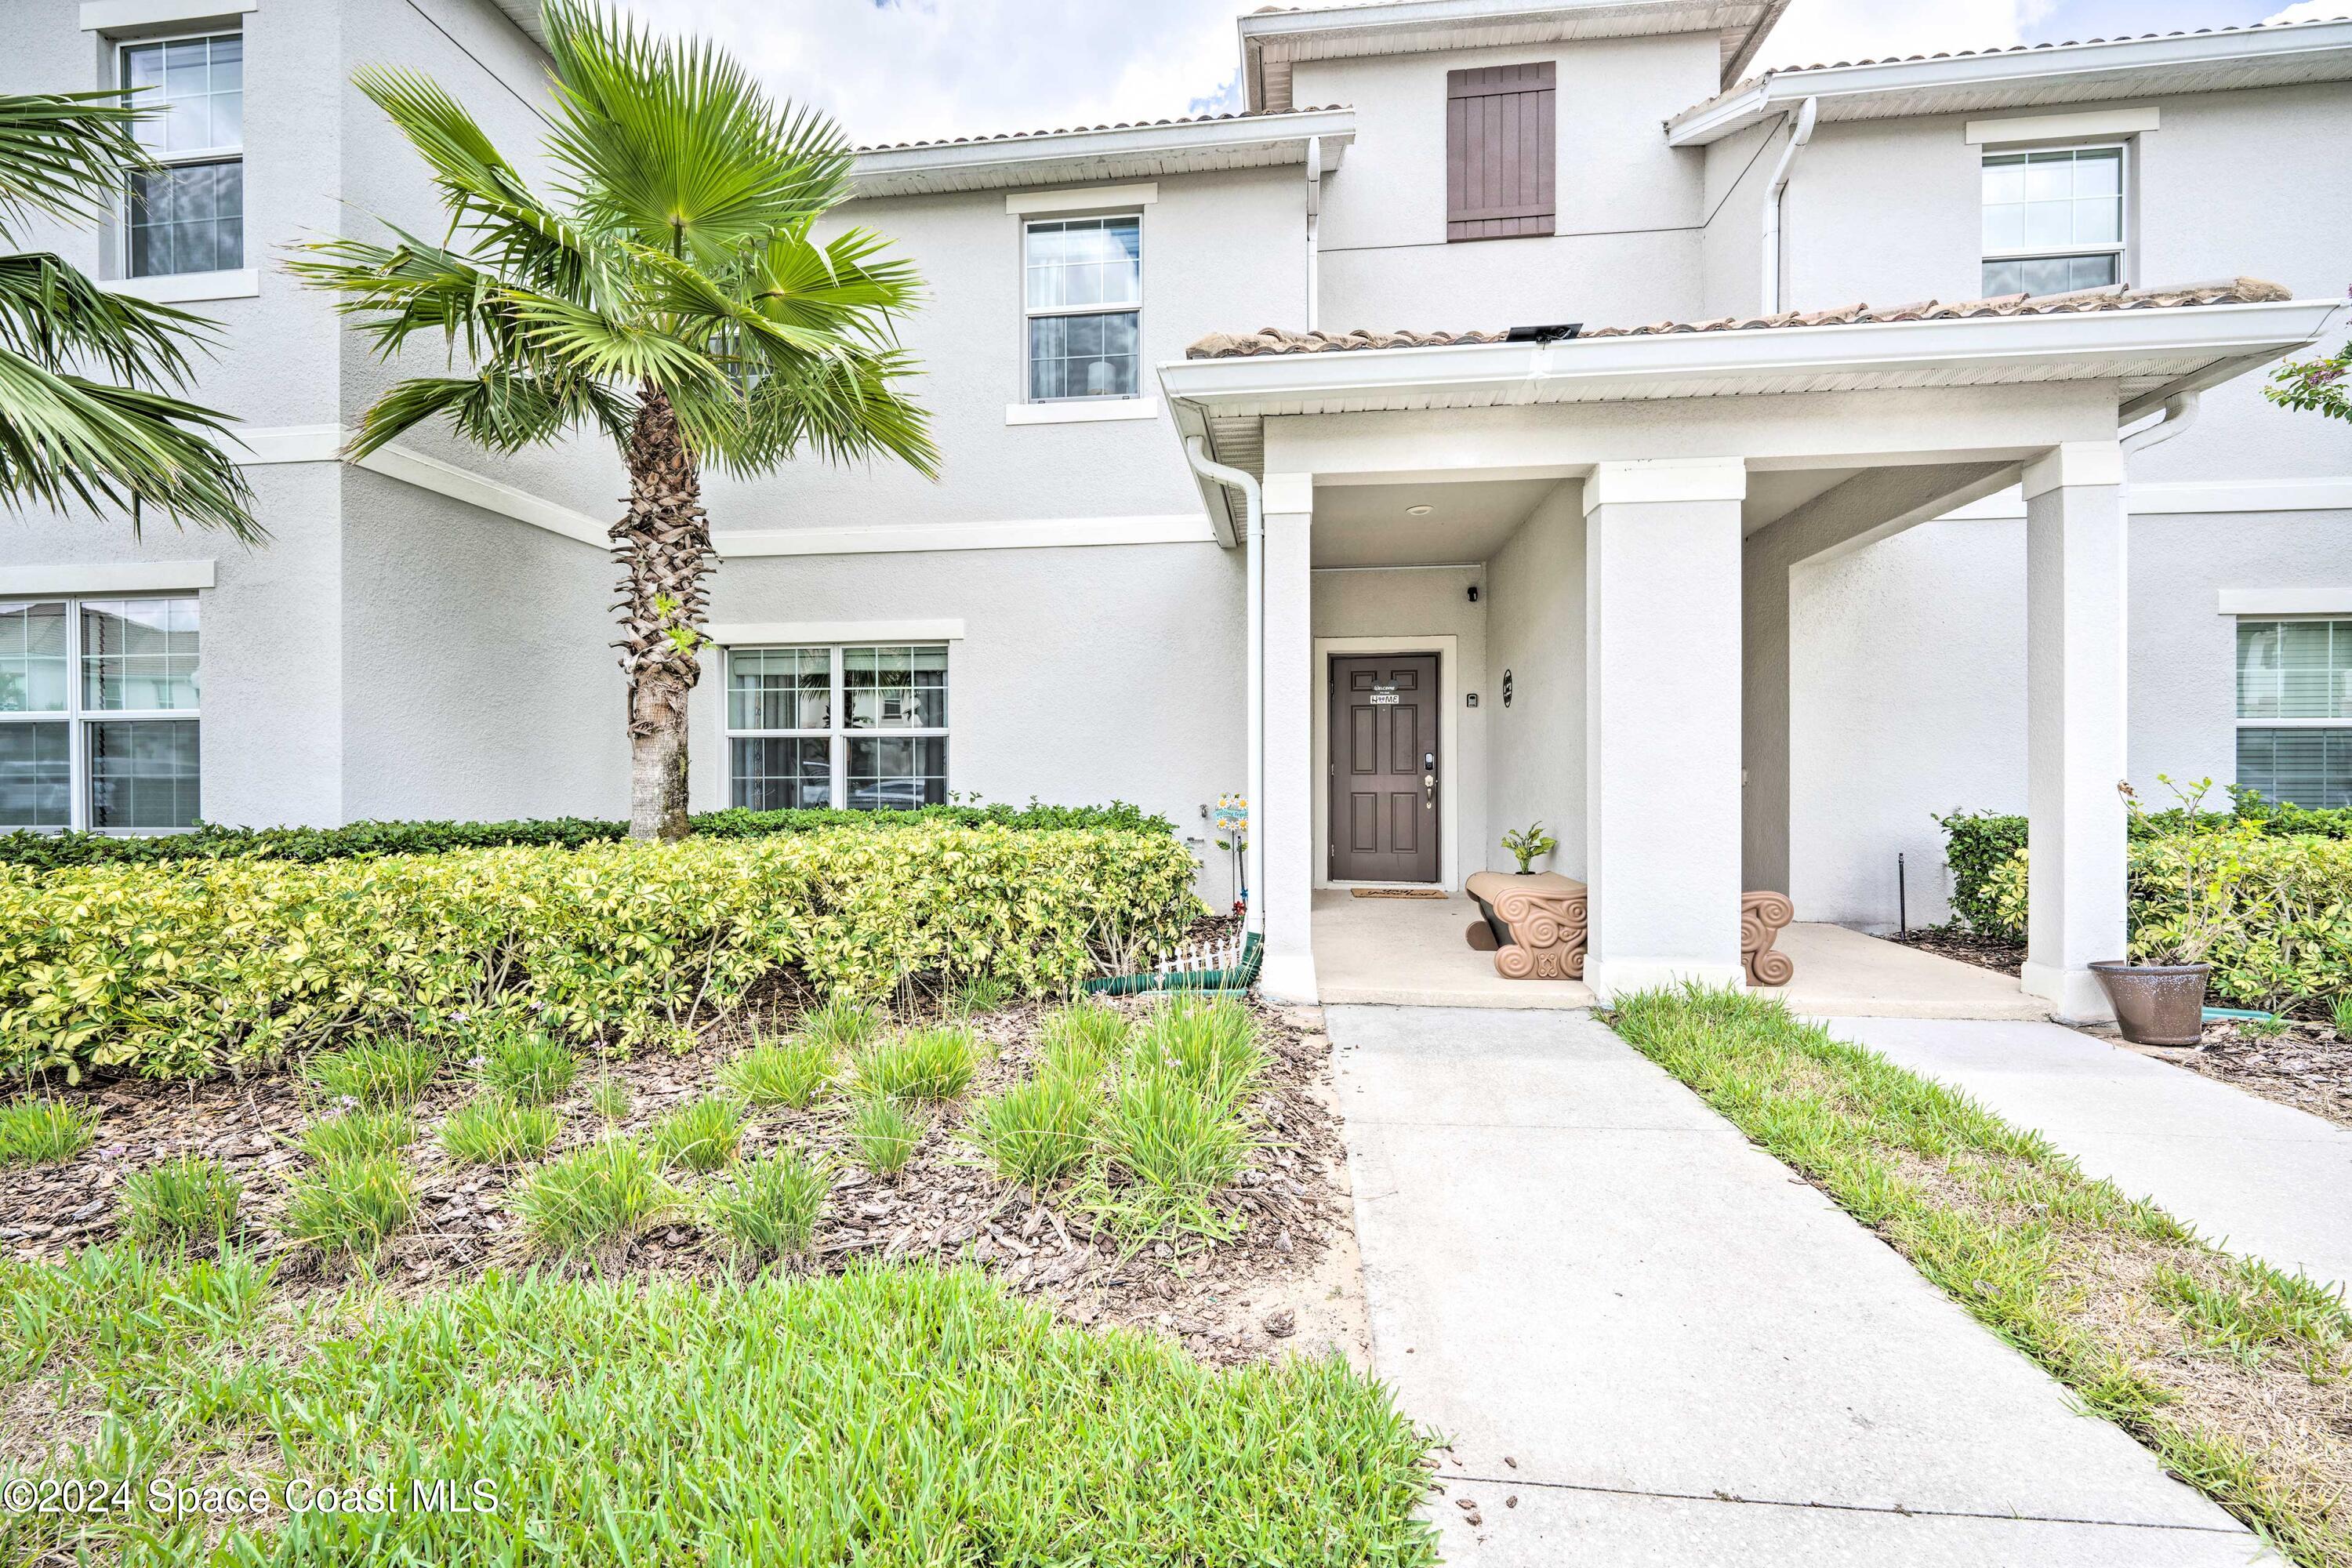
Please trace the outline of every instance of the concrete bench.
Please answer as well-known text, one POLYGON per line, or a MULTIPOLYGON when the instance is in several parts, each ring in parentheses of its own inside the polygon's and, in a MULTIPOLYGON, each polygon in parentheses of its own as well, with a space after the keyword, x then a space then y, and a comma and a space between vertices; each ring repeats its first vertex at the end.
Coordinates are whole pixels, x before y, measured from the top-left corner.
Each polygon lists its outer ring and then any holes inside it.
MULTIPOLYGON (((1496 952, 1496 971, 1506 979, 1582 979, 1588 928, 1589 893, 1585 884, 1556 874, 1519 875, 1479 871, 1467 879, 1465 889, 1479 905, 1483 919, 1473 922, 1465 934, 1472 949, 1496 952)), ((1773 947, 1779 931, 1793 921, 1793 905, 1785 894, 1763 890, 1741 896, 1740 952, 1748 983, 1764 987, 1787 984, 1793 975, 1793 962, 1773 947)))

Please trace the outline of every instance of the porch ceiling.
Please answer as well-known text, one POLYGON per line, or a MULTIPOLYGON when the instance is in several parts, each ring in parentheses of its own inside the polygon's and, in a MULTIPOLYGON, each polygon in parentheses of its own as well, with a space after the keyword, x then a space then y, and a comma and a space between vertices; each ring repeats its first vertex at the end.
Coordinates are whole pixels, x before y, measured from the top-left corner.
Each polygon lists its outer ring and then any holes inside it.
POLYGON ((1320 568, 1470 563, 1489 560, 1559 481, 1538 479, 1370 485, 1335 485, 1318 490, 1311 547, 1312 565, 1320 568))

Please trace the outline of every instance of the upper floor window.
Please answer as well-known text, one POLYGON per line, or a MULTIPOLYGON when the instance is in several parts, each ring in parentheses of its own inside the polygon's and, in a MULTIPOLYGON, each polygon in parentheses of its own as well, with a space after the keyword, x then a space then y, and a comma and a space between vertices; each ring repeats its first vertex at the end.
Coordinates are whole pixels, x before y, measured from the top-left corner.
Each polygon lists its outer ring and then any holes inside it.
POLYGON ((910 808, 947 802, 948 659, 944 645, 885 646, 741 647, 728 650, 727 726, 729 739, 730 805, 759 810, 824 807, 838 804, 856 809, 910 808))
POLYGON ((1447 239, 1453 241, 1552 235, 1556 219, 1556 61, 1451 70, 1447 76, 1447 239))
POLYGON ((2124 280, 2125 220, 2124 149, 2119 145, 1985 154, 1982 170, 1982 292, 1987 298, 2022 293, 2037 295, 2115 286, 2124 280))
POLYGON ((0 601, 0 831, 82 829, 126 833, 173 831, 194 826, 200 807, 198 605, 192 596, 0 601))
POLYGON ((2352 620, 2240 619, 2237 628, 2237 784, 2278 802, 2311 807, 2352 806, 2352 620))
POLYGON ((136 127, 137 137, 162 167, 131 174, 127 203, 128 272, 135 277, 232 270, 243 268, 242 37, 234 33, 121 46, 121 78, 132 103, 154 112, 136 127))
POLYGON ((1024 307, 1027 338, 1027 398, 1034 402, 1097 397, 1134 397, 1139 395, 1140 216, 1129 215, 1030 221, 1024 227, 1024 307))

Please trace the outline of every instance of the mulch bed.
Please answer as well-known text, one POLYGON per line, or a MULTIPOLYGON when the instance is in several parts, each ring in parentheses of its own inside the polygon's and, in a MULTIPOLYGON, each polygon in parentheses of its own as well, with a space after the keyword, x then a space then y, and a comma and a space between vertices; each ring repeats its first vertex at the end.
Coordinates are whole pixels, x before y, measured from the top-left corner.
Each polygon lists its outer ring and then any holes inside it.
MULTIPOLYGON (((1317 1014, 1258 1007, 1271 1059, 1255 1109, 1260 1143, 1223 1208, 1244 1226, 1235 1240, 1212 1245, 1190 1237, 1134 1247, 1095 1226, 1066 1193, 1042 1204, 987 1169, 953 1130, 975 1098, 1024 1077, 1043 1008, 1019 1005, 972 1020, 999 1053, 981 1065, 964 1099, 940 1110, 911 1163, 894 1179, 873 1176, 847 1160, 847 1102, 838 1095, 803 1111, 761 1108, 747 1125, 742 1157, 782 1144, 837 1157, 836 1183, 816 1230, 814 1268, 835 1272, 860 1258, 970 1260, 1074 1322, 1125 1324, 1175 1335, 1202 1360, 1221 1363, 1256 1360, 1293 1347, 1360 1353, 1360 1307, 1343 1150, 1329 1083, 1329 1043, 1317 1014)), ((128 1173, 182 1152, 216 1157, 243 1183, 243 1244, 280 1259, 280 1289, 300 1294, 341 1287, 354 1271, 289 1249, 277 1229, 288 1184, 310 1164, 298 1142, 311 1114, 298 1079, 289 1075, 178 1086, 127 1079, 54 1092, 100 1112, 91 1146, 70 1163, 8 1170, 0 1193, 0 1245, 20 1260, 54 1262, 116 1235, 119 1188, 128 1173)), ((442 1118, 473 1093, 469 1082, 445 1078, 415 1105, 418 1141, 402 1154, 416 1177, 418 1216, 373 1262, 380 1289, 413 1296, 497 1266, 513 1268, 533 1261, 509 1205, 509 1190, 529 1171, 453 1165, 435 1139, 442 1118)), ((628 1087, 630 1113, 612 1127, 642 1133, 665 1110, 711 1089, 718 1068, 749 1038, 752 1020, 740 1015, 709 1031, 691 1052, 585 1060, 573 1093, 557 1104, 563 1129, 550 1154, 594 1141, 609 1127, 589 1106, 588 1091, 604 1071, 628 1087)), ((698 1226, 681 1222, 656 1227, 595 1265, 607 1272, 717 1274, 732 1266, 698 1226)), ((1118 1005, 1139 1013, 1150 1002, 1133 998, 1118 1005)))
POLYGON ((2242 1020, 2216 1020, 2204 1024, 2201 1042, 2194 1047, 2127 1047, 2144 1055, 2220 1080, 2252 1093, 2352 1128, 2352 1045, 2326 1024, 2287 1020, 2283 1033, 2266 1035, 2242 1020))
POLYGON ((1948 927, 1923 929, 1888 935, 1885 939, 1936 955, 1974 964, 2014 977, 2020 975, 2026 954, 2025 944, 1982 936, 1956 925, 1948 927))

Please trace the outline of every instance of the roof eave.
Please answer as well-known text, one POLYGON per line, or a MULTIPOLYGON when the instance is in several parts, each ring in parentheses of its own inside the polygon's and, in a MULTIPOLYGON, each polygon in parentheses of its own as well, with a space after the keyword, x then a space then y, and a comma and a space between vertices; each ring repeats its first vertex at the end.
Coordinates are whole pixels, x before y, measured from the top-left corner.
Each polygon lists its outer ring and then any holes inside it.
POLYGON ((861 151, 856 155, 851 176, 852 192, 862 195, 907 195, 970 187, 962 183, 982 174, 1003 176, 1009 183, 1055 184, 1099 177, 1097 165, 1118 159, 1148 156, 1207 158, 1263 146, 1301 147, 1312 137, 1324 141, 1326 170, 1335 166, 1356 133, 1353 110, 1339 108, 1299 110, 1276 115, 1253 115, 1192 124, 1150 125, 861 151))

